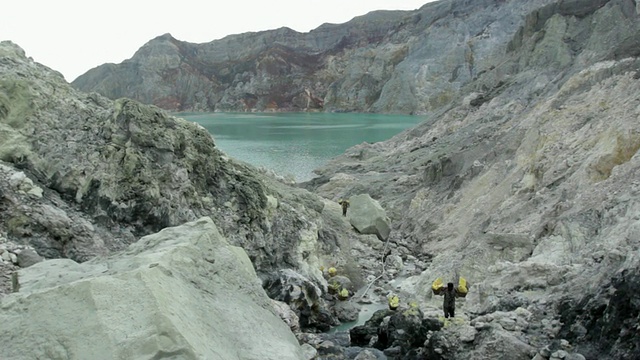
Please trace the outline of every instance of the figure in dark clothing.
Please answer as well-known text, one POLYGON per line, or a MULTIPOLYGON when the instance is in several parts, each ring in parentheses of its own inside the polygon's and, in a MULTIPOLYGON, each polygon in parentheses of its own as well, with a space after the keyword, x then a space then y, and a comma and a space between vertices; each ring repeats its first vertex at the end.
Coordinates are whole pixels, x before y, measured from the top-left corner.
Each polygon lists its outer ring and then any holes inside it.
POLYGON ((444 297, 443 307, 445 318, 449 318, 449 316, 454 317, 455 315, 455 299, 458 295, 458 290, 455 288, 453 283, 449 282, 446 289, 444 289, 442 293, 444 297))
POLYGON ((389 255, 391 255, 391 249, 388 249, 383 256, 382 261, 384 263, 389 255))
POLYGON ((349 208, 350 204, 348 200, 341 200, 338 202, 342 207, 342 213, 346 218, 347 210, 349 208))
POLYGON ((454 287, 453 283, 449 282, 445 288, 443 285, 442 278, 438 278, 433 282, 432 286, 432 290, 435 295, 444 295, 443 309, 445 318, 454 317, 455 315, 455 297, 466 297, 468 290, 468 285, 467 281, 463 277, 459 277, 458 282, 458 286, 454 287))

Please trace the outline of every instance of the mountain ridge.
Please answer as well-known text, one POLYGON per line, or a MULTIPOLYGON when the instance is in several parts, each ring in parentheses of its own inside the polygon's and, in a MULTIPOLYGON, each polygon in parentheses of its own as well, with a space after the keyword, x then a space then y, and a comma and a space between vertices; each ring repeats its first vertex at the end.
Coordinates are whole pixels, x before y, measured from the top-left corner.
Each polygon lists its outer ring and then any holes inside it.
POLYGON ((96 91, 110 98, 127 97, 174 111, 344 111, 410 113, 425 113, 449 99, 479 71, 486 70, 491 56, 507 43, 522 21, 520 14, 530 12, 552 2, 545 0, 523 3, 487 0, 481 2, 443 1, 429 3, 415 11, 374 12, 355 18, 344 24, 323 25, 306 33, 299 33, 287 28, 234 35, 202 44, 191 44, 161 35, 143 45, 132 58, 119 65, 94 68, 73 81, 73 86, 84 91, 96 91), (482 32, 489 27, 494 27, 490 43, 488 33, 482 32))

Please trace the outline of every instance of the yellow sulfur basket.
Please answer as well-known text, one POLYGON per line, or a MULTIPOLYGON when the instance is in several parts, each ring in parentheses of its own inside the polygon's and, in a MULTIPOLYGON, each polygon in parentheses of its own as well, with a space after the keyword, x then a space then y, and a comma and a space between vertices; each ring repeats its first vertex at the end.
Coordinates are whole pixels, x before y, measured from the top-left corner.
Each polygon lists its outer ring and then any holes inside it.
POLYGON ((443 284, 442 278, 437 278, 432 284, 432 290, 435 295, 440 295, 444 288, 444 282, 443 284))

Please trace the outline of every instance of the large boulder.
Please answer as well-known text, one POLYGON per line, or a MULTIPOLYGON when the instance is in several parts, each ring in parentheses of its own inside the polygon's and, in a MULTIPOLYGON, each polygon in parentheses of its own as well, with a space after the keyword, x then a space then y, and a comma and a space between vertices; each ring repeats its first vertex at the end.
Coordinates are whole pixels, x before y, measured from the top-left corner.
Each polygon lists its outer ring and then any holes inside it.
POLYGON ((349 330, 350 336, 350 344, 353 346, 368 346, 377 334, 380 325, 386 317, 393 315, 396 312, 386 309, 382 309, 375 312, 370 319, 365 322, 365 324, 356 326, 349 330))
POLYGON ((417 305, 411 305, 409 308, 393 311, 388 319, 384 319, 378 326, 377 334, 378 338, 373 347, 388 352, 390 348, 397 348, 401 354, 406 354, 412 349, 416 349, 422 346, 427 339, 428 331, 438 331, 441 326, 439 322, 434 321, 429 318, 423 319, 423 313, 417 305))
POLYGON ((468 334, 469 326, 453 324, 443 330, 434 332, 430 337, 422 351, 423 356, 428 359, 438 360, 453 359, 517 359, 528 360, 534 358, 536 353, 535 349, 523 341, 524 335, 504 330, 499 324, 488 325, 484 325, 474 341, 464 337, 468 334), (467 344, 473 344, 473 347, 468 347, 467 344))
POLYGON ((337 324, 337 320, 332 316, 325 303, 322 297, 322 291, 317 285, 307 278, 300 274, 290 269, 282 269, 263 281, 263 286, 270 298, 288 304, 290 308, 294 311, 299 318, 301 329, 317 329, 321 331, 328 331, 332 325, 337 324))
POLYGON ((303 354, 294 336, 285 323, 275 315, 271 302, 262 288, 249 259, 243 249, 228 244, 209 217, 166 230, 144 237, 124 251, 106 258, 97 258, 81 264, 68 259, 46 260, 19 271, 20 292, 0 298, 0 339, 3 359, 153 359, 165 358, 198 359, 303 359, 303 354))
POLYGON ((333 308, 333 312, 339 321, 346 322, 350 322, 357 321, 359 317, 361 306, 355 302, 349 301, 339 301, 335 303, 333 308))
POLYGON ((434 318, 426 317, 417 305, 413 304, 406 308, 402 308, 398 310, 391 310, 385 309, 375 312, 371 318, 364 323, 366 324, 353 327, 350 331, 350 340, 352 346, 372 346, 387 353, 392 353, 398 356, 402 354, 408 356, 403 358, 417 358, 409 355, 412 349, 418 349, 425 343, 429 332, 438 332, 442 327, 442 323, 434 318))
POLYGON ((387 216, 385 211, 376 200, 372 199, 367 193, 353 196, 349 199, 350 205, 348 213, 348 217, 351 224, 360 234, 374 234, 381 240, 386 240, 390 233, 390 220, 387 216))

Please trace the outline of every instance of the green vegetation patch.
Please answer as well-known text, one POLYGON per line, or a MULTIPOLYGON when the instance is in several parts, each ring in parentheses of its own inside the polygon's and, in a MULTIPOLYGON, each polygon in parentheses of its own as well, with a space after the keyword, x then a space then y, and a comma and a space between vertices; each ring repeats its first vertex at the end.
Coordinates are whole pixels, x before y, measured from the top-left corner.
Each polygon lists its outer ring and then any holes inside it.
POLYGON ((28 158, 31 153, 30 146, 28 143, 26 138, 14 129, 0 122, 0 160, 13 163, 20 162, 28 158))
POLYGON ((13 215, 6 223, 8 232, 9 235, 16 236, 20 237, 26 235, 30 232, 29 227, 31 221, 29 217, 21 213, 13 215))
POLYGON ((33 114, 34 93, 32 94, 26 81, 18 79, 7 78, 0 80, 0 121, 14 128, 18 129, 23 127, 27 118, 33 114))

